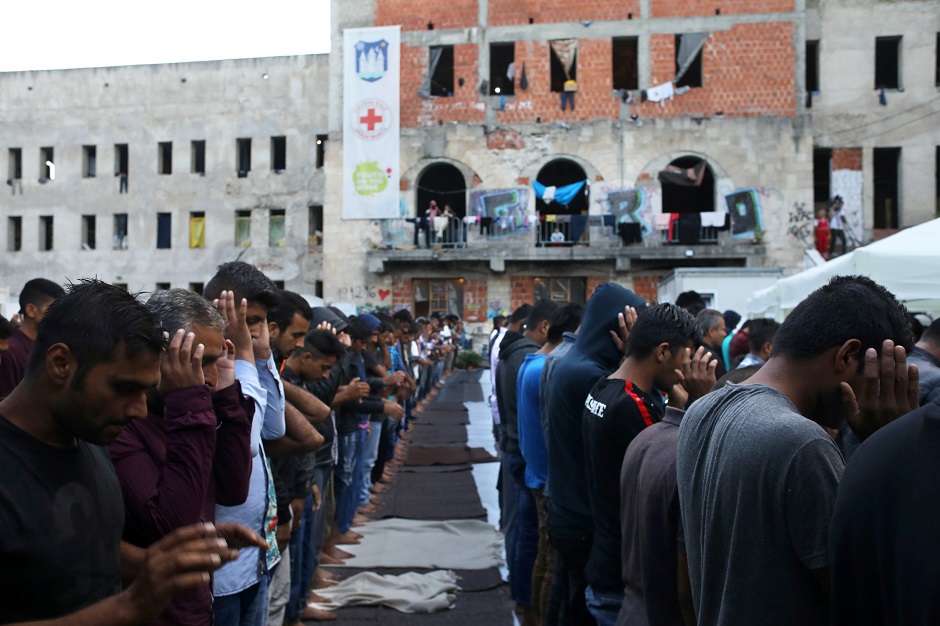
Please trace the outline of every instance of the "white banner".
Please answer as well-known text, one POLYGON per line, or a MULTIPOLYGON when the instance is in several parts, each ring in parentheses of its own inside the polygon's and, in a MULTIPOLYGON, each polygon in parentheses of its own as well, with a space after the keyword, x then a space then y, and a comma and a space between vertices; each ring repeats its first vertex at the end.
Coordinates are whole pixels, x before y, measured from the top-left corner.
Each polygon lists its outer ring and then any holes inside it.
POLYGON ((400 46, 400 26, 375 28, 345 29, 344 36, 343 211, 343 219, 370 219, 395 218, 399 216, 399 172, 400 46))

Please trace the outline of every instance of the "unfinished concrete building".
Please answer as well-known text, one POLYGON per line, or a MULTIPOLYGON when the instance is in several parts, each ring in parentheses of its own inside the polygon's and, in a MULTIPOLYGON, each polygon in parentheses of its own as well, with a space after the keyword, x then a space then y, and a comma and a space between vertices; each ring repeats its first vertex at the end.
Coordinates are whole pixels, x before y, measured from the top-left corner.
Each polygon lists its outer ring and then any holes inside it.
POLYGON ((831 0, 602 0, 562 3, 528 0, 335 0, 332 4, 332 52, 328 55, 0 75, 0 125, 8 157, 9 194, 0 194, 4 248, 1 277, 14 295, 30 276, 98 276, 137 289, 200 285, 218 262, 239 258, 256 264, 290 289, 370 309, 408 308, 417 313, 452 312, 476 323, 537 297, 584 302, 599 282, 615 279, 653 300, 660 276, 674 267, 781 267, 797 272, 812 244, 813 213, 837 193, 845 199, 851 241, 864 242, 934 217, 937 210, 940 15, 935 1, 831 0), (400 207, 394 219, 343 220, 343 29, 401 25, 400 120, 400 207), (440 229, 420 223, 432 200, 454 214, 440 229), (679 185, 669 170, 693 170, 696 185, 679 185), (120 193, 123 169, 129 193, 120 193))

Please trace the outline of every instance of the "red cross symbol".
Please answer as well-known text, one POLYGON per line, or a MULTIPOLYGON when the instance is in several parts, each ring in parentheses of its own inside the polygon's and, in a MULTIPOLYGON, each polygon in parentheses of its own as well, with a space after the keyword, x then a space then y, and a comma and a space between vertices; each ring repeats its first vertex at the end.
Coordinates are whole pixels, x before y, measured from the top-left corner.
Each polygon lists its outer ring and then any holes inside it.
POLYGON ((360 123, 366 125, 369 131, 375 131, 375 126, 383 121, 383 117, 376 114, 376 110, 373 108, 369 108, 366 116, 360 117, 360 123))

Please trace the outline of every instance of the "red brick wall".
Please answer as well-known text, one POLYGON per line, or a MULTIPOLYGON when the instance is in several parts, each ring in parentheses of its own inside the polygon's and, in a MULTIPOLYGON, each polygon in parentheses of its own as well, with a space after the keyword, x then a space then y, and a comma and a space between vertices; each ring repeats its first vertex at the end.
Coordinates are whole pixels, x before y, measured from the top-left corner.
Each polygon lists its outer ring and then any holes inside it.
POLYGON ((586 280, 586 301, 589 300, 598 286, 605 282, 608 282, 609 278, 605 276, 588 276, 586 280))
MULTIPOLYGON (((693 88, 690 92, 665 102, 664 106, 651 102, 634 105, 634 111, 642 117, 665 118, 686 115, 707 117, 720 112, 729 117, 742 117, 762 115, 794 116, 796 112, 795 80, 795 50, 793 44, 793 24, 779 22, 763 24, 738 24, 729 30, 712 33, 703 50, 702 88, 693 88)), ((673 35, 659 34, 650 37, 651 84, 655 86, 672 79, 675 72, 675 40, 673 35)))
POLYGON ((633 291, 638 295, 648 302, 654 303, 658 301, 658 289, 659 277, 656 275, 633 275, 633 291))
POLYGON ((631 12, 634 19, 639 18, 639 0, 577 0, 550 2, 543 0, 490 0, 488 7, 489 22, 491 26, 522 24, 527 24, 531 16, 536 24, 594 20, 626 20, 631 12))
POLYGON ((394 279, 392 286, 392 309, 396 311, 402 309, 413 310, 413 305, 412 282, 410 278, 394 279))
POLYGON ((600 39, 580 39, 576 74, 579 90, 575 96, 575 111, 568 110, 564 112, 560 110, 560 94, 551 92, 550 46, 548 41, 515 42, 516 85, 514 97, 507 98, 506 109, 497 113, 498 124, 533 123, 538 117, 544 123, 562 120, 616 119, 619 114, 619 102, 612 94, 612 46, 610 38, 600 39), (525 64, 529 88, 523 91, 518 87, 523 64, 525 64))
POLYGON ((720 9, 721 15, 775 12, 794 12, 794 0, 651 0, 650 7, 650 17, 679 17, 709 15, 715 15, 716 9, 720 9))
POLYGON ((532 304, 534 300, 533 276, 515 276, 511 278, 511 300, 510 313, 523 304, 532 304))
POLYGON ((403 30, 426 30, 429 22, 433 23, 436 30, 478 26, 478 6, 476 0, 448 0, 444 2, 437 0, 378 0, 376 8, 375 26, 401 25, 403 30))
POLYGON ((464 300, 463 319, 467 322, 485 322, 487 319, 487 279, 470 279, 465 281, 464 286, 464 300))
POLYGON ((477 45, 467 44, 454 46, 455 95, 450 97, 441 97, 426 99, 417 95, 417 90, 421 87, 428 69, 429 61, 429 47, 414 47, 402 44, 401 49, 401 127, 409 127, 437 125, 440 119, 444 122, 483 123, 485 115, 483 104, 478 97, 477 72, 477 45), (465 78, 465 83, 461 88, 458 78, 465 78))
POLYGON ((862 171, 862 148, 833 148, 832 153, 832 170, 847 170, 862 171))

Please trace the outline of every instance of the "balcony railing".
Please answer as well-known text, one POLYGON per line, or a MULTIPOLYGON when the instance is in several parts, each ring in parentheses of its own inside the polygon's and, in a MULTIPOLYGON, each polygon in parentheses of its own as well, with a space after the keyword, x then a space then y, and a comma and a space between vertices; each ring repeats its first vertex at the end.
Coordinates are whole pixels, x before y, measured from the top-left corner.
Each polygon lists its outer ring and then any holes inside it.
POLYGON ((538 247, 563 247, 584 246, 610 248, 675 246, 684 245, 730 245, 734 243, 728 232, 713 226, 695 227, 691 229, 680 229, 677 224, 671 224, 669 228, 656 230, 644 224, 634 223, 614 223, 612 216, 599 215, 595 216, 554 216, 553 220, 536 221, 535 217, 523 218, 481 219, 439 218, 436 225, 425 226, 414 218, 379 220, 382 242, 387 249, 395 248, 405 250, 427 248, 455 249, 507 245, 516 246, 529 244, 538 247))

